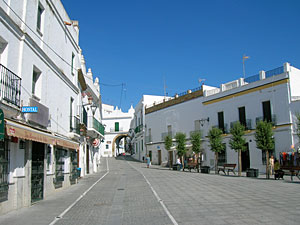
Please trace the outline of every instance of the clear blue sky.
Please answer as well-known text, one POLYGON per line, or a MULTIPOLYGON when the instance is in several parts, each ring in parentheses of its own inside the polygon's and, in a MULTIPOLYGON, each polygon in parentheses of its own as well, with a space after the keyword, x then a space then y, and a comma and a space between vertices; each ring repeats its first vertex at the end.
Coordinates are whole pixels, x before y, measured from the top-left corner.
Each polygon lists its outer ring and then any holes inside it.
POLYGON ((91 67, 94 75, 98 76, 101 83, 114 85, 125 83, 123 94, 121 102, 121 86, 114 87, 101 85, 102 99, 104 103, 110 104, 121 107, 126 112, 131 104, 136 105, 143 94, 164 95, 164 78, 166 83, 168 96, 198 87, 198 78, 206 79, 205 84, 215 86, 231 81, 243 76, 242 57, 244 53, 251 58, 246 61, 246 77, 257 74, 259 70, 269 70, 280 66, 285 62, 289 62, 294 66, 300 68, 300 0, 294 0, 234 0, 109 0, 91 0, 87 1, 77 0, 61 0, 72 20, 79 20, 80 32, 80 45, 86 58, 87 67, 91 67))

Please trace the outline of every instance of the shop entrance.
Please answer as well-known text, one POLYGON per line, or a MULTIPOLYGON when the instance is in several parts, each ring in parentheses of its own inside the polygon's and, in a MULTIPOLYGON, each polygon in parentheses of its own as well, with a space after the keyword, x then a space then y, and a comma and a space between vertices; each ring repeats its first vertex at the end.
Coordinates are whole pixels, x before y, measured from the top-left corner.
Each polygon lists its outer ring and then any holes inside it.
POLYGON ((31 181, 31 202, 35 202, 43 199, 44 178, 44 158, 45 144, 33 141, 32 144, 32 160, 31 181))
POLYGON ((242 171, 246 171, 249 167, 250 169, 250 158, 249 149, 249 145, 247 142, 245 146, 246 148, 246 149, 244 152, 243 150, 241 154, 242 160, 242 171))

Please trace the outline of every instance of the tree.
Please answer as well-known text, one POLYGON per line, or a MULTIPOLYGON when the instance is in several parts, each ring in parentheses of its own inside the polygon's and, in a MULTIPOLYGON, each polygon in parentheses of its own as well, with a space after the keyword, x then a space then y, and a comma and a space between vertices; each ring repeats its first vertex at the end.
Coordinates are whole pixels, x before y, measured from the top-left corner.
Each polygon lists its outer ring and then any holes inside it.
POLYGON ((243 137, 245 129, 245 127, 238 122, 236 122, 230 130, 230 132, 232 135, 232 136, 229 142, 230 147, 236 151, 237 153, 238 151, 238 175, 241 176, 242 169, 242 165, 241 152, 246 150, 246 141, 243 137))
POLYGON ((218 157, 218 153, 220 153, 225 150, 225 147, 223 143, 222 142, 222 137, 223 131, 218 128, 211 128, 213 129, 209 130, 208 136, 210 144, 211 152, 212 150, 215 154, 215 173, 217 173, 218 157))
MULTIPOLYGON (((171 148, 172 146, 172 137, 170 135, 166 135, 168 136, 165 136, 164 141, 165 148, 168 152, 171 148)), ((169 159, 169 160, 169 166, 171 169, 172 165, 171 159, 169 159)))
POLYGON ((298 113, 300 112, 296 113, 297 122, 296 127, 297 125, 297 134, 299 142, 300 142, 300 113, 298 113))
POLYGON ((256 127, 255 139, 257 148, 260 149, 266 153, 266 170, 267 178, 268 180, 270 175, 269 166, 269 151, 274 149, 274 140, 272 128, 272 124, 270 122, 264 121, 259 121, 256 127))
POLYGON ((200 158, 201 146, 202 142, 201 138, 202 134, 201 136, 201 131, 196 131, 191 134, 191 138, 192 150, 195 154, 196 152, 197 158, 197 172, 199 172, 199 171, 200 161, 199 163, 200 158))
POLYGON ((177 145, 176 147, 177 151, 177 154, 180 159, 181 159, 181 163, 182 163, 184 169, 184 162, 183 157, 186 153, 186 135, 183 133, 179 132, 177 133, 176 133, 175 137, 177 145))

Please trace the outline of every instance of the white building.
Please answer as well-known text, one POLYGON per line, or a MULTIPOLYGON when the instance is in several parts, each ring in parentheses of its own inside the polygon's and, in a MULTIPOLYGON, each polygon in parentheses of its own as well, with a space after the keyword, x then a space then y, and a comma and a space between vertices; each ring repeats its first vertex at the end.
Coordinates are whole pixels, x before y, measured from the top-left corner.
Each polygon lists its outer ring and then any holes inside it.
POLYGON ((122 112, 122 110, 117 107, 114 110, 114 106, 104 104, 102 105, 103 117, 102 121, 105 127, 105 141, 103 145, 101 145, 101 156, 106 157, 114 157, 121 153, 125 153, 125 149, 130 147, 128 146, 124 145, 130 141, 129 135, 130 123, 133 118, 134 110, 132 106, 127 112, 122 112))
MULTIPOLYGON (((84 152, 84 145, 90 146, 95 138, 103 138, 104 131, 99 133, 101 125, 101 100, 97 81, 89 83, 81 66, 81 54, 78 40, 79 34, 78 22, 70 20, 61 2, 50 0, 40 0, 38 1, 12 1, 0 1, 0 107, 4 114, 6 120, 2 120, 1 124, 5 124, 5 134, 0 142, 0 214, 29 205, 33 202, 40 200, 61 189, 77 182, 78 155, 79 148, 84 152), (92 97, 96 110, 95 115, 97 122, 91 126, 87 125, 87 139, 79 134, 84 131, 82 112, 79 108, 83 106, 89 96, 83 97, 82 92, 86 90, 92 97), (34 112, 28 113, 21 112, 21 106, 30 106, 34 112), (96 124, 97 130, 93 130, 96 124)), ((95 171, 101 155, 92 157, 91 170, 95 171)), ((83 169, 83 174, 88 173, 84 171, 85 165, 80 165, 83 169)), ((98 151, 93 149, 91 155, 98 151)), ((90 104, 83 107, 91 107, 90 104)))
MULTIPOLYGON (((144 160, 147 154, 146 153, 146 148, 145 144, 146 136, 151 136, 151 128, 147 128, 146 124, 144 123, 145 119, 145 107, 149 107, 164 102, 172 98, 163 96, 147 95, 143 95, 141 99, 135 108, 134 117, 132 121, 130 126, 131 128, 131 138, 132 154, 133 158, 138 159, 136 160, 142 161, 144 160)), ((152 157, 150 154, 150 158, 152 157)))
POLYGON ((220 88, 215 88, 203 85, 201 90, 189 91, 169 101, 147 108, 146 109, 145 123, 147 129, 151 129, 150 137, 146 138, 147 152, 152 154, 152 162, 158 164, 164 161, 168 161, 169 157, 173 158, 173 164, 176 156, 174 152, 169 153, 165 150, 164 143, 164 137, 168 134, 174 136, 178 132, 186 133, 189 145, 190 133, 196 130, 201 130, 203 134, 203 160, 202 165, 207 165, 214 168, 214 153, 210 151, 207 135, 209 130, 215 126, 223 130, 223 140, 226 145, 226 152, 220 156, 220 163, 234 163, 238 164, 238 155, 234 150, 230 149, 229 140, 231 136, 229 133, 230 128, 235 121, 238 121, 246 127, 245 137, 247 142, 248 150, 242 153, 242 162, 243 170, 250 168, 258 168, 260 172, 265 172, 265 157, 260 150, 256 148, 256 144, 254 136, 255 132, 256 122, 260 120, 266 120, 273 123, 273 127, 275 142, 274 156, 279 159, 279 152, 286 151, 291 151, 291 146, 300 143, 295 134, 295 129, 296 119, 295 114, 300 111, 299 97, 300 95, 300 70, 285 63, 284 66, 268 71, 260 71, 258 74, 245 79, 242 78, 225 84, 221 84, 220 88))

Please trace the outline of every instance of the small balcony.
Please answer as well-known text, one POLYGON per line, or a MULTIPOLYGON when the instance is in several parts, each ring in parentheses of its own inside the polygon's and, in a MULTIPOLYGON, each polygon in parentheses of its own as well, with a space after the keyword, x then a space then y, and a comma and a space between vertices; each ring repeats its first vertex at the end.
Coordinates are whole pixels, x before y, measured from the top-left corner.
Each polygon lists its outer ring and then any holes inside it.
POLYGON ((135 128, 135 132, 136 134, 143 131, 143 124, 141 124, 135 128))
POLYGON ((78 117, 74 116, 70 118, 70 131, 71 133, 75 133, 79 135, 80 135, 80 119, 78 117))
POLYGON ((216 128, 220 129, 223 133, 224 134, 229 134, 228 124, 226 122, 222 128, 222 126, 218 126, 218 125, 213 126, 213 128, 216 128))
POLYGON ((230 129, 233 128, 234 124, 238 122, 240 122, 240 124, 242 124, 245 128, 245 130, 251 130, 252 128, 252 120, 251 119, 247 119, 247 120, 243 122, 244 121, 235 121, 230 123, 230 129))
POLYGON ((116 129, 112 127, 110 128, 110 132, 123 132, 124 131, 123 127, 118 128, 120 129, 116 129))
POLYGON ((20 104, 21 86, 21 78, 5 67, 1 64, 0 65, 0 100, 3 100, 8 103, 12 104, 17 107, 20 108, 20 104))
POLYGON ((271 122, 272 126, 276 126, 277 124, 277 119, 275 114, 272 114, 269 118, 265 117, 267 118, 261 117, 256 117, 256 124, 260 121, 264 121, 271 122))
POLYGON ((93 116, 89 116, 88 119, 88 131, 87 129, 88 134, 87 135, 95 138, 96 137, 99 135, 104 136, 105 131, 105 127, 93 116))

